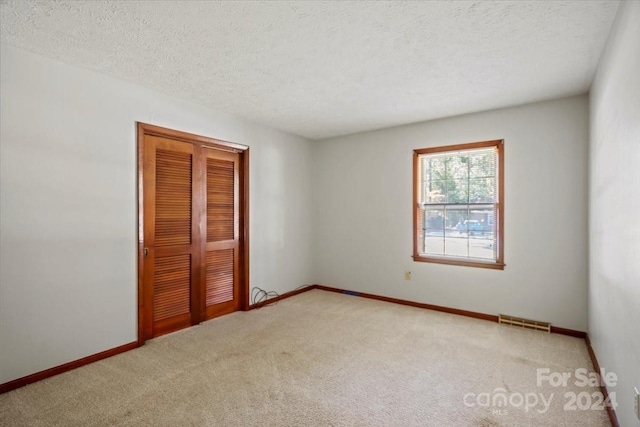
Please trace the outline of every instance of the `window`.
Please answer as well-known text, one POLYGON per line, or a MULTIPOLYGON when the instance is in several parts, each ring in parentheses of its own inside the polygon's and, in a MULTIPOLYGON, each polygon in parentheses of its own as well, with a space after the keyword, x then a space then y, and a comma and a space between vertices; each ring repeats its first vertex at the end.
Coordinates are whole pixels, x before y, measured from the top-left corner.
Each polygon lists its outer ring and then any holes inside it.
POLYGON ((504 197, 504 172, 503 140, 498 140, 414 150, 414 260, 419 261, 499 269, 504 269, 504 229, 503 225, 504 197))

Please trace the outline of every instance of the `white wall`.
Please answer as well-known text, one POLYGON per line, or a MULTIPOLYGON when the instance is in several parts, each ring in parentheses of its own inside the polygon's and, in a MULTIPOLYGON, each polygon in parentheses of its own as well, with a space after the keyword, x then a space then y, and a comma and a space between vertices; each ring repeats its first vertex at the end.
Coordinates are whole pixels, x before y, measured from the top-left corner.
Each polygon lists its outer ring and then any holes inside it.
POLYGON ((620 405, 616 411, 621 426, 640 425, 633 413, 633 386, 640 388, 640 73, 640 1, 621 2, 618 13, 590 93, 590 244, 589 335, 600 366, 619 374, 619 385, 613 389, 620 405))
POLYGON ((585 331, 587 319, 587 196, 588 104, 586 95, 399 127, 325 140, 314 146, 314 162, 316 186, 316 276, 321 284, 358 291, 492 314, 503 313, 551 322, 556 326, 585 331), (505 271, 415 262, 412 259, 412 149, 488 140, 505 139, 505 271), (404 281, 404 271, 413 271, 412 281, 404 281))
POLYGON ((3 45, 1 49, 0 221, 0 384, 14 379, 136 340, 137 323, 136 208, 136 120, 251 146, 250 190, 251 284, 282 293, 312 281, 312 248, 310 207, 312 200, 311 143, 304 139, 219 112, 209 110, 143 88, 3 45))

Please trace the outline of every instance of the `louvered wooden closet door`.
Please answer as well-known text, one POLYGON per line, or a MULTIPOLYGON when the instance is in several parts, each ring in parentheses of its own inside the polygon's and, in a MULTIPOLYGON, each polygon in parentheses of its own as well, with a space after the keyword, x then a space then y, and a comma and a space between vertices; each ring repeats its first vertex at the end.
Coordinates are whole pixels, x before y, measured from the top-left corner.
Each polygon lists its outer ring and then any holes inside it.
POLYGON ((194 209, 194 189, 198 189, 194 177, 194 145, 187 143, 149 135, 145 141, 145 170, 144 180, 145 196, 145 245, 146 249, 144 294, 146 303, 150 310, 150 316, 145 326, 147 336, 156 336, 189 326, 198 321, 193 311, 197 312, 197 295, 194 300, 194 285, 199 281, 200 245, 197 226, 199 219, 197 209, 194 209))
POLYGON ((238 272, 239 242, 239 154, 211 149, 202 149, 205 160, 206 225, 206 243, 203 272, 205 283, 203 299, 206 307, 205 319, 207 319, 238 310, 239 306, 238 272))
POLYGON ((241 145, 146 124, 138 123, 138 194, 139 198, 138 309, 138 332, 139 342, 199 323, 205 320, 249 307, 248 290, 248 147, 241 145))

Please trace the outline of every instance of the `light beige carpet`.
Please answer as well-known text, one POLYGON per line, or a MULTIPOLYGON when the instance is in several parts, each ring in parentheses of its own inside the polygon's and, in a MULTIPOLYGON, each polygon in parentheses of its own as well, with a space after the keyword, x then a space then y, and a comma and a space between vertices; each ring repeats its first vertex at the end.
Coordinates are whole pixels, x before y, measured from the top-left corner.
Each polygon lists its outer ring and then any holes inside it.
POLYGON ((595 388, 577 387, 571 380, 567 387, 536 386, 536 368, 549 368, 551 372, 573 372, 578 368, 592 368, 583 339, 530 331, 479 320, 317 290, 313 290, 257 311, 239 312, 151 341, 139 349, 0 395, 0 426, 389 426, 608 426, 605 410, 564 410, 567 392, 597 392, 595 388), (542 402, 533 407, 532 392, 553 399, 546 413, 542 402), (507 406, 499 406, 501 394, 507 398, 507 406), (526 409, 518 395, 530 402, 526 409))

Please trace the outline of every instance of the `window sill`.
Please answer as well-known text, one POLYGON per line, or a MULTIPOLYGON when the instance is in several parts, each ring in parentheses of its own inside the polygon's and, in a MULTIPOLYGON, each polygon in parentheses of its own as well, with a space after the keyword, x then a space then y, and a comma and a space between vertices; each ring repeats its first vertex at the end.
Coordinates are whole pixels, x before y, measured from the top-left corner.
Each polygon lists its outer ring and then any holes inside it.
POLYGON ((490 261, 486 262, 471 260, 467 260, 456 258, 435 257, 431 257, 418 255, 413 255, 413 260, 416 262, 425 262, 442 264, 453 265, 465 266, 472 267, 494 269, 499 270, 503 270, 506 265, 502 262, 492 262, 490 261))

